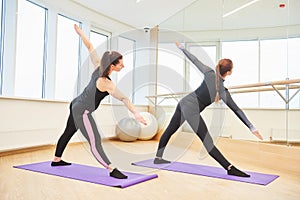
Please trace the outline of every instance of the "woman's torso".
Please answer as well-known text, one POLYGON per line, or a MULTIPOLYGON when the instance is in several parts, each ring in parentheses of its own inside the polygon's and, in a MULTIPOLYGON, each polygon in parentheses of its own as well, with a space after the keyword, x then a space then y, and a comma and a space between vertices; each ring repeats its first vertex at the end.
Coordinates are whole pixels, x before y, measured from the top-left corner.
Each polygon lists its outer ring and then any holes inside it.
MULTIPOLYGON (((198 99, 205 107, 209 105, 214 102, 216 94, 216 76, 214 71, 212 70, 204 74, 204 79, 200 86, 194 91, 196 94, 198 99)), ((223 93, 225 90, 226 89, 223 84, 223 81, 220 77, 219 79, 219 94, 223 93)))
MULTIPOLYGON (((85 88, 83 92, 72 101, 73 106, 75 103, 78 104, 85 109, 90 111, 91 112, 95 110, 99 107, 100 103, 109 93, 107 92, 101 92, 97 87, 97 80, 98 80, 100 76, 99 67, 92 73, 91 79, 87 86, 85 88)), ((107 78, 110 80, 110 79, 108 76, 107 78)))

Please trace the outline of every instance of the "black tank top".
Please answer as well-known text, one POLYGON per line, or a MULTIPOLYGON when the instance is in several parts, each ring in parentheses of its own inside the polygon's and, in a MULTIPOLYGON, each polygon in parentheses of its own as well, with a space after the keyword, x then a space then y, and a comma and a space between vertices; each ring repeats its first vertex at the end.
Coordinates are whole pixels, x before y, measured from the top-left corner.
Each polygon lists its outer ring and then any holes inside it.
MULTIPOLYGON (((102 92, 96 87, 96 83, 99 77, 100 77, 99 66, 92 74, 91 79, 87 86, 85 88, 83 92, 71 102, 73 103, 71 104, 78 103, 91 112, 95 110, 99 107, 100 103, 109 93, 107 92, 102 92)), ((106 77, 110 80, 111 80, 110 77, 106 77)))

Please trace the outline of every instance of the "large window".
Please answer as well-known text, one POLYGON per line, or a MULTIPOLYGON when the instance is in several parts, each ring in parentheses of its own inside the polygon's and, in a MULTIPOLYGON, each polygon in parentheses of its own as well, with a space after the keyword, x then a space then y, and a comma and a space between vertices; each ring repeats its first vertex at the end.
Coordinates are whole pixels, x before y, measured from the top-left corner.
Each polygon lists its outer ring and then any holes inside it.
POLYGON ((97 51, 97 52, 100 57, 101 58, 104 52, 108 50, 108 36, 105 35, 97 32, 95 31, 90 31, 90 40, 94 47, 97 51))
MULTIPOLYGON (((231 58, 234 64, 233 74, 225 80, 230 86, 237 85, 262 82, 260 83, 291 79, 295 79, 299 78, 300 70, 300 65, 297 58, 300 56, 300 38, 292 38, 290 39, 278 39, 254 41, 246 41, 224 42, 222 44, 222 57, 231 58)), ((281 108, 285 108, 286 102, 278 95, 276 91, 261 91, 263 92, 234 94, 233 97, 237 101, 240 106, 245 107, 281 108)), ((290 101, 290 108, 299 108, 300 102, 300 93, 299 93, 290 101)), ((299 89, 289 89, 290 97, 294 95, 299 89)), ((283 97, 287 98, 285 89, 280 91, 280 92, 283 97)))
POLYGON ((292 38, 288 39, 288 71, 287 73, 289 78, 291 79, 295 79, 300 78, 300 64, 299 60, 300 50, 300 38, 292 38))
POLYGON ((45 29, 46 13, 46 9, 36 5, 28 1, 24 0, 18 0, 18 11, 17 38, 16 58, 15 81, 15 96, 27 97, 34 98, 42 98, 44 77, 44 57, 45 53, 44 49, 45 41, 45 29))
POLYGON ((77 77, 79 69, 79 37, 74 30, 74 25, 79 23, 69 18, 65 17, 61 15, 58 15, 57 24, 57 38, 56 61, 56 68, 55 91, 55 99, 62 100, 71 100, 75 95, 76 97, 78 92, 77 83, 77 77))
MULTIPOLYGON (((239 85, 259 82, 259 41, 237 41, 233 42, 222 42, 222 58, 228 58, 232 60, 234 68, 233 67, 233 72, 231 76, 226 77, 225 85, 230 86, 234 86, 239 85)), ((244 107, 258 107, 258 93, 243 93, 239 94, 234 94, 233 97, 235 99, 239 106, 244 107)))
POLYGON ((288 42, 286 39, 282 39, 278 40, 279 39, 275 40, 262 40, 260 43, 260 53, 261 51, 260 62, 261 63, 260 76, 261 82, 273 81, 286 79, 287 75, 287 65, 288 42))
MULTIPOLYGON (((279 39, 275 40, 262 40, 260 46, 260 50, 261 54, 260 59, 261 65, 260 74, 261 82, 284 80, 287 78, 288 60, 288 41, 285 39, 279 39)), ((260 99, 260 103, 261 107, 280 108, 284 108, 285 104, 283 100, 280 97, 274 90, 270 92, 263 92, 260 94, 261 98, 260 99)))
POLYGON ((234 68, 233 67, 233 72, 231 76, 227 78, 226 82, 228 82, 232 85, 238 85, 252 83, 257 83, 259 80, 258 74, 259 66, 259 45, 258 41, 238 41, 234 42, 222 42, 222 58, 228 58, 232 60, 234 68))
MULTIPOLYGON (((300 64, 299 60, 300 50, 300 38, 292 38, 288 40, 288 78, 291 79, 299 79, 300 77, 300 64)), ((295 97, 291 100, 290 104, 290 108, 300 108, 300 93, 298 90, 300 89, 291 89, 290 92, 290 97, 296 93, 297 92, 298 92, 295 97)))
MULTIPOLYGON (((172 43, 160 43, 158 47, 158 62, 157 81, 158 85, 157 86, 157 94, 166 94, 182 92, 184 91, 185 83, 186 82, 185 75, 184 60, 183 56, 179 51, 177 47, 172 43)), ((179 99, 170 99, 166 99, 160 103, 162 105, 175 105, 179 99)), ((158 99, 159 103, 162 99, 158 99)))
POLYGON ((122 37, 118 37, 118 51, 123 55, 123 59, 124 67, 117 75, 117 87, 121 89, 127 96, 131 98, 134 103, 134 80, 135 60, 135 41, 133 40, 122 37))
MULTIPOLYGON (((265 40, 261 40, 261 81, 263 82, 283 80, 290 79, 298 79, 300 74, 300 64, 298 60, 300 53, 300 38, 291 38, 289 39, 265 40)), ((261 106, 265 107, 285 108, 285 103, 275 91, 272 92, 267 92, 261 93, 261 106)), ((290 108, 300 108, 299 100, 300 92, 292 100, 290 103, 290 108)), ((296 92, 299 90, 297 89, 290 89, 289 99, 296 92)), ((286 99, 286 91, 282 89, 281 93, 286 99)))

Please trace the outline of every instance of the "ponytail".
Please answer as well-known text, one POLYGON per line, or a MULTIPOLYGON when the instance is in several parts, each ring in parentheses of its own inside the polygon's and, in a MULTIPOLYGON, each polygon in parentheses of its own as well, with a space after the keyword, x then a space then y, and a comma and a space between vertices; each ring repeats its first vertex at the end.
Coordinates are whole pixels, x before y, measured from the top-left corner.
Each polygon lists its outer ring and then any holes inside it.
POLYGON ((216 81, 215 79, 216 85, 216 93, 215 100, 214 100, 216 103, 219 102, 220 98, 219 93, 219 84, 220 70, 221 65, 219 63, 216 67, 216 77, 215 75, 216 79, 215 77, 216 81))
POLYGON ((101 59, 100 70, 100 76, 103 77, 107 77, 110 70, 110 52, 108 51, 106 51, 103 55, 101 59))

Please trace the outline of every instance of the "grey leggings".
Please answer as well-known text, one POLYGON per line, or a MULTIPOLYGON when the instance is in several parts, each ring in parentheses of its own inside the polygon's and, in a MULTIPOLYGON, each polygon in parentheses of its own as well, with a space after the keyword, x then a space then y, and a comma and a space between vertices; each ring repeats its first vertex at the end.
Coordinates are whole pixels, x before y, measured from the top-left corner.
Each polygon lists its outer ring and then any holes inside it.
POLYGON ((63 133, 59 139, 56 147, 55 156, 57 157, 61 157, 66 146, 72 137, 76 132, 79 129, 83 135, 87 140, 89 142, 91 151, 94 156, 99 163, 108 169, 108 165, 111 163, 105 153, 102 146, 101 141, 101 137, 99 133, 95 122, 90 112, 84 109, 79 103, 75 103, 70 105, 70 115, 69 115, 66 127, 63 133))

